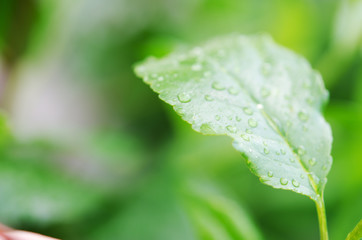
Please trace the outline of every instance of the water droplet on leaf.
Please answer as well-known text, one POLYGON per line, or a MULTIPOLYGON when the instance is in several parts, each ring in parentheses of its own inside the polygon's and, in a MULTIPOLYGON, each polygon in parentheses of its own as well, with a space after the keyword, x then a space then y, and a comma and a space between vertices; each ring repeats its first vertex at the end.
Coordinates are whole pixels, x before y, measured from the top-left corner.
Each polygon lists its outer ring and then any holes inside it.
POLYGON ((298 117, 301 121, 305 122, 308 121, 309 117, 307 114, 301 111, 298 113, 298 117))
POLYGON ((246 133, 250 134, 254 133, 249 129, 244 130, 246 131, 246 133))
POLYGON ((202 67, 201 65, 197 63, 197 64, 192 65, 191 69, 193 70, 191 71, 199 71, 203 68, 202 67))
POLYGON ((250 137, 249 136, 245 134, 241 134, 241 138, 242 136, 243 140, 248 141, 250 141, 250 137))
POLYGON ((180 102, 183 103, 187 103, 191 101, 191 96, 187 93, 179 93, 181 94, 177 94, 179 95, 177 96, 180 102))
POLYGON ((211 76, 211 72, 207 71, 205 72, 204 73, 204 77, 208 77, 211 76))
POLYGON ((267 175, 269 176, 267 177, 273 177, 273 172, 272 171, 268 171, 267 175))
POLYGON ((248 115, 252 115, 253 113, 253 111, 248 107, 244 107, 243 109, 244 113, 248 115))
POLYGON ((297 154, 301 156, 305 154, 306 152, 303 146, 300 146, 297 150, 297 154))
POLYGON ((253 128, 257 127, 258 126, 258 122, 254 119, 253 118, 249 118, 248 121, 248 125, 253 128))
POLYGON ((310 160, 308 161, 311 166, 314 166, 316 163, 316 159, 314 158, 310 158, 312 159, 308 159, 310 160))
POLYGON ((264 148, 264 153, 267 154, 270 152, 268 148, 264 148))
POLYGON ((214 99, 215 98, 210 95, 205 95, 204 99, 207 101, 213 101, 214 99))
POLYGON ((315 102, 314 101, 313 97, 308 97, 306 100, 307 103, 311 105, 315 102))
POLYGON ((225 88, 222 84, 218 82, 214 82, 213 84, 212 82, 212 88, 219 91, 226 89, 225 88))
POLYGON ((288 184, 288 180, 285 178, 280 178, 280 183, 283 185, 287 185, 288 184))
POLYGON ((237 130, 236 127, 229 125, 226 127, 229 132, 232 133, 236 133, 237 130))
POLYGON ((300 185, 300 183, 294 179, 292 181, 292 185, 295 187, 299 187, 300 185))
POLYGON ((228 87, 228 92, 233 95, 237 95, 239 92, 239 90, 238 89, 234 87, 230 87, 229 89, 228 87))
POLYGON ((261 89, 261 94, 263 98, 267 98, 270 94, 270 91, 268 89, 264 88, 261 89))
POLYGON ((270 63, 264 63, 262 67, 262 72, 264 76, 270 76, 272 67, 270 63))
POLYGON ((215 132, 208 123, 205 123, 200 126, 200 131, 206 134, 215 134, 215 132))

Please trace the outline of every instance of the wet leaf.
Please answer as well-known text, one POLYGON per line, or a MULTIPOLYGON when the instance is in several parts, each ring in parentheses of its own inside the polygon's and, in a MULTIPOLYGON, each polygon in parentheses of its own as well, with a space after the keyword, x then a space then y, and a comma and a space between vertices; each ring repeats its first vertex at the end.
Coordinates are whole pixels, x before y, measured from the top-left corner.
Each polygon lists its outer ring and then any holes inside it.
POLYGON ((321 109, 329 97, 320 75, 314 71, 305 59, 273 42, 268 36, 262 35, 251 36, 231 35, 210 41, 201 47, 196 47, 185 53, 174 53, 160 60, 151 58, 138 65, 135 70, 137 75, 143 78, 160 97, 164 101, 173 106, 176 112, 197 131, 209 135, 227 135, 233 139, 233 146, 246 157, 248 166, 254 174, 258 176, 262 182, 275 188, 288 189, 306 195, 315 200, 320 199, 326 183, 326 178, 332 163, 330 153, 332 140, 330 127, 321 114, 321 109))

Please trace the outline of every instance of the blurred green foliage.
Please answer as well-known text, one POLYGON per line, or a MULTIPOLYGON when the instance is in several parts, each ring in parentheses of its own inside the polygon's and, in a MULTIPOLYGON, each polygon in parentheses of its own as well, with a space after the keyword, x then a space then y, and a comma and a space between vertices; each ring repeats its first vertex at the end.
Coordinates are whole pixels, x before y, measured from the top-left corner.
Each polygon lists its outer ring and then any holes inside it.
POLYGON ((149 55, 162 56, 175 49, 183 49, 186 44, 197 44, 211 37, 232 32, 250 33, 269 32, 277 42, 305 56, 315 68, 321 71, 330 94, 330 103, 325 110, 325 114, 332 127, 334 136, 333 153, 334 161, 325 194, 328 221, 331 239, 344 239, 362 216, 362 53, 362 0, 294 0, 77 0, 51 1, 47 0, 0 0, 0 102, 3 112, 0 123, 0 222, 65 239, 125 239, 129 240, 158 239, 318 239, 317 218, 313 204, 308 198, 285 191, 278 191, 264 185, 248 171, 240 156, 231 146, 230 139, 222 137, 211 138, 195 133, 184 123, 139 79, 132 74, 133 64, 149 55))

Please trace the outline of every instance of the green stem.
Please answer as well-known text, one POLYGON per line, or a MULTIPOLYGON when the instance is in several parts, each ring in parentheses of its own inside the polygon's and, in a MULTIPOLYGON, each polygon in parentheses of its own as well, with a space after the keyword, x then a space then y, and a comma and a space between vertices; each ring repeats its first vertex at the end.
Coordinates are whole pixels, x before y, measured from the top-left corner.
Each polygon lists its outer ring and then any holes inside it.
POLYGON ((326 217, 325 206, 323 197, 323 193, 322 196, 316 201, 316 205, 318 216, 320 232, 320 239, 323 240, 328 240, 328 236, 327 221, 326 217))

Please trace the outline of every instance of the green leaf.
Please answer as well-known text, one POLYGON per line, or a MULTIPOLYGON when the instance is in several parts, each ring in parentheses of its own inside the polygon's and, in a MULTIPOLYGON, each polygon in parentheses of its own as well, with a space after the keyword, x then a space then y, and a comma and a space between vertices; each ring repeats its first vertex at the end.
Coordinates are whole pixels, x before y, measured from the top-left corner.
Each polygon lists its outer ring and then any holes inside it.
POLYGON ((242 207, 238 201, 216 184, 210 181, 200 178, 187 179, 187 186, 185 187, 185 191, 187 206, 189 212, 198 232, 202 239, 229 239, 240 240, 244 239, 253 240, 260 240, 264 238, 261 235, 248 214, 242 207))
POLYGON ((356 226, 352 231, 352 232, 349 233, 346 239, 347 240, 358 240, 362 239, 362 220, 360 220, 358 224, 356 226))
POLYGON ((163 59, 151 58, 136 67, 136 74, 144 79, 155 92, 159 93, 160 98, 174 107, 175 111, 197 131, 209 135, 227 135, 233 139, 233 146, 245 156, 249 167, 253 173, 260 177, 262 182, 275 188, 288 189, 308 196, 314 200, 320 200, 326 183, 326 177, 333 162, 330 155, 332 138, 330 127, 319 112, 329 97, 319 74, 313 70, 305 59, 286 49, 275 44, 268 36, 262 35, 250 36, 232 35, 213 40, 200 47, 196 47, 185 53, 175 53, 163 59))

